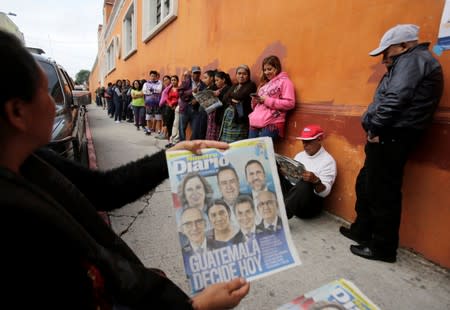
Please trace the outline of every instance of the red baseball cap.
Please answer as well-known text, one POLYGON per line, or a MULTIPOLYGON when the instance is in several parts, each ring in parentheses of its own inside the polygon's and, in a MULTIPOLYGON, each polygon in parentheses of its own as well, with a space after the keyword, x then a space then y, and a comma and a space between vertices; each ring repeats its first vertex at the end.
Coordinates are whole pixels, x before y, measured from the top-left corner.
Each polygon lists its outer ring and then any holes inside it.
POLYGON ((316 139, 324 134, 324 132, 322 128, 319 125, 313 124, 305 127, 304 127, 300 133, 299 137, 297 137, 297 139, 302 140, 312 140, 316 139))

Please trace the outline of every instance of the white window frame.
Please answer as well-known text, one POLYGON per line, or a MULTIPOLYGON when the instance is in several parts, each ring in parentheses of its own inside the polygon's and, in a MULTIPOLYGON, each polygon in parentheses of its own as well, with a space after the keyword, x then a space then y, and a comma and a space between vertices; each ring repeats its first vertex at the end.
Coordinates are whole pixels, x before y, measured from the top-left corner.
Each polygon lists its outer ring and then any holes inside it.
POLYGON ((123 59, 125 60, 135 53, 137 49, 136 36, 137 38, 136 21, 136 10, 137 4, 135 0, 130 3, 130 4, 124 16, 122 23, 122 43, 123 59))
POLYGON ((107 74, 108 74, 115 69, 116 65, 115 66, 116 52, 115 40, 111 40, 111 41, 106 50, 105 58, 106 62, 106 70, 107 74))
POLYGON ((143 0, 142 15, 143 22, 142 23, 142 41, 146 43, 149 41, 161 31, 168 25, 177 18, 178 10, 178 0, 147 0, 143 0), (158 1, 160 2, 160 19, 157 23, 157 14, 158 10, 157 5, 158 1), (169 3, 169 9, 163 4, 169 3))

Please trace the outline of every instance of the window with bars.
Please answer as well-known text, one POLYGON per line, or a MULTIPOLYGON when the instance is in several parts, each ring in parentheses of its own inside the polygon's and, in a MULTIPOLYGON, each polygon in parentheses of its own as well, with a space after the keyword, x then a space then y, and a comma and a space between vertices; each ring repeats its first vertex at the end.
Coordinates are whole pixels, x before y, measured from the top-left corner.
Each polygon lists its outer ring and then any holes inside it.
POLYGON ((111 42, 108 47, 106 51, 106 73, 108 73, 114 69, 115 69, 115 55, 116 55, 115 51, 115 47, 114 40, 111 40, 111 42))
POLYGON ((145 43, 150 40, 176 18, 178 9, 178 0, 143 0, 143 12, 142 35, 142 39, 145 43))
POLYGON ((135 16, 136 0, 134 0, 128 9, 123 20, 122 31, 122 43, 123 55, 124 59, 128 58, 132 53, 136 51, 136 20, 135 16))

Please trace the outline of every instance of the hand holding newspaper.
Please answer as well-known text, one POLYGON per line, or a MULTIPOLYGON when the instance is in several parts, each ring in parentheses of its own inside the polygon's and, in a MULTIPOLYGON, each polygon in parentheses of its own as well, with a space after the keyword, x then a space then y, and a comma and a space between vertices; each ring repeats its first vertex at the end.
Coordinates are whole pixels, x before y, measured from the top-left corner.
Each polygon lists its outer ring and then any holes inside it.
POLYGON ((215 110, 221 106, 222 106, 222 102, 214 95, 214 91, 210 90, 204 90, 193 94, 194 97, 204 109, 208 114, 215 110))
POLYGON ((290 183, 294 185, 299 181, 302 179, 302 174, 305 170, 305 168, 303 164, 295 160, 283 155, 275 153, 275 156, 279 171, 283 177, 285 177, 290 183))
POLYGON ((269 137, 237 141, 230 144, 229 150, 221 151, 213 148, 203 149, 201 154, 194 154, 188 151, 166 151, 176 225, 185 272, 194 294, 212 284, 222 282, 238 277, 243 277, 251 281, 300 264, 297 252, 292 242, 276 167, 272 141, 269 137))

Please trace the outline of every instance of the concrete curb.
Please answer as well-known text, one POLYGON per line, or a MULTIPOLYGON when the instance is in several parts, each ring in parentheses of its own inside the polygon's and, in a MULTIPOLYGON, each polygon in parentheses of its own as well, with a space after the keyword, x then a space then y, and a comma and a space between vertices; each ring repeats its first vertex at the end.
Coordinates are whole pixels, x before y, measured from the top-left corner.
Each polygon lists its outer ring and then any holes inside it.
POLYGON ((88 152, 88 164, 90 169, 98 169, 97 161, 94 144, 93 143, 92 133, 90 129, 89 122, 89 115, 87 112, 85 115, 85 125, 86 137, 88 145, 87 144, 88 152))
MULTIPOLYGON (((85 116, 85 130, 87 142, 88 156, 88 165, 90 169, 98 169, 97 159, 94 145, 93 140, 92 133, 90 129, 89 122, 89 115, 86 111, 85 116)), ((111 222, 108 213, 104 211, 98 211, 99 215, 104 219, 108 226, 111 226, 111 222)))

